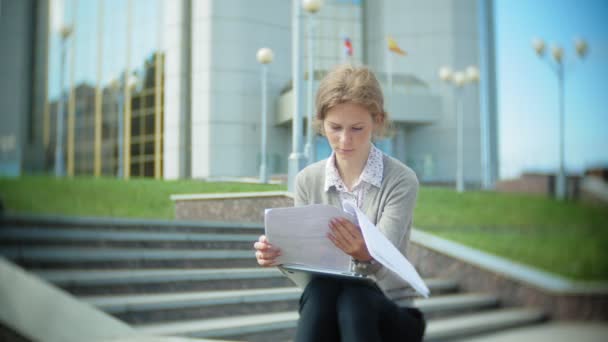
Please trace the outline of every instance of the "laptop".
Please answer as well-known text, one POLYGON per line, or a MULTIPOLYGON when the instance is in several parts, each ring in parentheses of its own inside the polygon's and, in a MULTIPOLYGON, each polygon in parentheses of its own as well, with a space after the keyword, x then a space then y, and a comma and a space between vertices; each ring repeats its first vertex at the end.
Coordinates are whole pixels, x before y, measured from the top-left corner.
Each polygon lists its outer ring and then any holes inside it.
POLYGON ((374 282, 373 278, 367 276, 362 274, 350 271, 342 271, 322 268, 304 265, 292 264, 284 264, 278 266, 278 269, 301 289, 304 289, 310 281, 316 277, 329 277, 336 278, 373 284, 374 282))

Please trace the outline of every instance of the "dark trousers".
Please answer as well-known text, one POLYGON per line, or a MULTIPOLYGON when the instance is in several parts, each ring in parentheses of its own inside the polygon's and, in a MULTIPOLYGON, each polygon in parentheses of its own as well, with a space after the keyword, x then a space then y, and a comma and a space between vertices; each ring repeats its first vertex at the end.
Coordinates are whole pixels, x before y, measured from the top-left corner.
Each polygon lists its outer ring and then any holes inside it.
POLYGON ((320 277, 311 281, 305 289, 300 299, 300 316, 296 333, 295 342, 314 341, 346 341, 350 342, 365 341, 422 341, 426 324, 422 314, 417 308, 401 308, 385 296, 379 288, 375 285, 365 283, 326 277, 320 277))

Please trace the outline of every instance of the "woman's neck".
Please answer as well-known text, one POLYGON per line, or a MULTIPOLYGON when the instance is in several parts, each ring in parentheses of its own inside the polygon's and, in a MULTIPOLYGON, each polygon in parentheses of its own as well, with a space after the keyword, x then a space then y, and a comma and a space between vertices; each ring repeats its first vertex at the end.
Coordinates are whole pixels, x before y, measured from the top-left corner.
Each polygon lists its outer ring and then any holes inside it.
POLYGON ((358 158, 355 158, 343 160, 336 156, 336 166, 344 183, 348 189, 350 191, 355 184, 358 180, 367 162, 371 148, 371 143, 366 154, 358 158))

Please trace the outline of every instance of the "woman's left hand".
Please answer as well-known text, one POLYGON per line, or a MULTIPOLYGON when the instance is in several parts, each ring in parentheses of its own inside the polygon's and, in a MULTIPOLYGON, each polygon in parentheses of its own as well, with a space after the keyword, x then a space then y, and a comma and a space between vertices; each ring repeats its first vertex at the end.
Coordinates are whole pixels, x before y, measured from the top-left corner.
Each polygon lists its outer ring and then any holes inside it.
POLYGON ((331 231, 328 235, 328 238, 333 242, 335 246, 339 248, 347 254, 360 261, 368 261, 372 258, 367 248, 361 232, 360 228, 347 219, 340 217, 331 219, 329 224, 331 231))

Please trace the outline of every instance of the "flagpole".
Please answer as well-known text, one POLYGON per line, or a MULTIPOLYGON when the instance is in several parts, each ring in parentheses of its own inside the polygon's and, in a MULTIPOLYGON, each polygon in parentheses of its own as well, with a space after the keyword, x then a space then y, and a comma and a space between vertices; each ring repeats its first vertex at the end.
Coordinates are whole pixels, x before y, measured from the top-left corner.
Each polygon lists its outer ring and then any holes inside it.
POLYGON ((392 73, 392 62, 391 53, 389 49, 387 52, 386 50, 387 56, 386 54, 387 62, 387 78, 389 95, 392 95, 393 86, 392 73))

